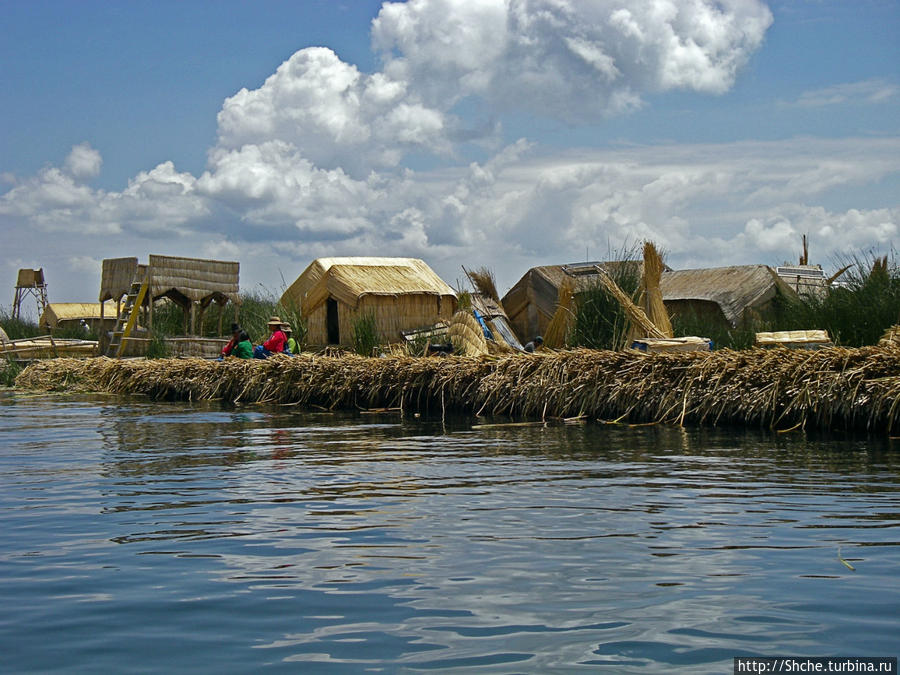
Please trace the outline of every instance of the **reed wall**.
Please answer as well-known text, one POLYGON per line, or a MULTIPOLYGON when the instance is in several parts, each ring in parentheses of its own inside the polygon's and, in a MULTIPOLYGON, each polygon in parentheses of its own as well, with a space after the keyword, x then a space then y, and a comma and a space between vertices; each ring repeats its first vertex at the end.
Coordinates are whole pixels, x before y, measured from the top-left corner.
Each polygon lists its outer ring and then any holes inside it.
MULTIPOLYGON (((366 295, 359 298, 356 308, 342 302, 338 302, 338 310, 340 345, 352 345, 354 323, 358 317, 370 312, 374 314, 380 340, 385 343, 393 343, 402 341, 401 331, 408 331, 431 326, 442 320, 448 320, 455 310, 455 297, 446 296, 419 294, 406 294, 402 295, 366 295)), ((307 343, 314 345, 328 345, 327 324, 327 303, 322 303, 307 316, 307 343)))

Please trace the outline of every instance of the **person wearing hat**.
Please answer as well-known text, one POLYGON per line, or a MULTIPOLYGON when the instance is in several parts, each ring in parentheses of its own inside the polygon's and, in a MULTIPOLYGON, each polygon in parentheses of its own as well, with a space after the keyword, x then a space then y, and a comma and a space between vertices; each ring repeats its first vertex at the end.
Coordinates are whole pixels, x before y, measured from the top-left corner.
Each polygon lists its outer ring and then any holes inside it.
POLYGON ((241 329, 238 323, 232 323, 231 328, 232 336, 228 343, 222 349, 218 360, 222 360, 231 354, 234 348, 239 341, 241 329))
POLYGON ((525 352, 532 353, 537 349, 541 348, 543 344, 543 339, 539 334, 532 341, 527 343, 524 347, 525 352))
POLYGON ((282 327, 283 323, 279 317, 273 315, 270 319, 267 325, 272 331, 270 338, 261 344, 255 347, 253 353, 255 358, 265 359, 275 353, 283 353, 287 339, 282 327))
POLYGON ((285 334, 287 338, 285 349, 285 353, 289 353, 291 355, 295 355, 299 353, 299 346, 296 340, 292 336, 292 328, 288 323, 282 324, 282 330, 285 334))

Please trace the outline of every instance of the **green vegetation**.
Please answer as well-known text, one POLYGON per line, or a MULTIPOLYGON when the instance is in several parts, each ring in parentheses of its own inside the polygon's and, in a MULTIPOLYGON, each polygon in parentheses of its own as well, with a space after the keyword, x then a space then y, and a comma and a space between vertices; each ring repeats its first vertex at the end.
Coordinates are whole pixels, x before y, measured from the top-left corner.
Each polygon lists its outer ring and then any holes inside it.
POLYGON ((146 358, 151 359, 167 358, 171 356, 171 350, 165 342, 161 334, 153 331, 150 335, 150 340, 147 345, 146 358))
POLYGON ((791 307, 783 329, 825 329, 835 343, 845 346, 875 345, 887 328, 900 322, 900 268, 895 255, 879 257, 869 253, 851 256, 841 262, 845 265, 850 263, 850 268, 841 278, 842 285, 833 287, 819 296, 803 296, 800 302, 791 307))
MULTIPOLYGON (((282 306, 272 291, 261 290, 256 292, 241 294, 242 303, 238 311, 238 322, 248 334, 253 342, 258 343, 268 339, 270 332, 266 325, 271 316, 278 316, 293 327, 293 337, 302 345, 306 335, 306 326, 297 309, 282 306)), ((158 302, 154 307, 153 318, 153 327, 154 339, 186 335, 187 320, 181 307, 168 300, 158 302)), ((213 303, 204 313, 202 326, 197 326, 197 334, 206 337, 230 337, 230 325, 234 321, 235 309, 233 305, 229 304, 223 307, 213 303), (219 329, 220 316, 222 329, 220 334, 219 329)))
POLYGON ((769 324, 759 321, 733 328, 723 319, 719 321, 712 321, 692 311, 687 311, 672 317, 673 333, 675 337, 695 336, 708 338, 713 341, 713 348, 747 349, 753 346, 755 341, 755 333, 759 331, 777 330, 769 324))
MULTIPOLYGON (((629 324, 624 311, 620 305, 599 282, 575 295, 575 316, 570 342, 571 346, 578 346, 596 349, 607 349, 618 350, 625 346, 629 324)), ((611 277, 622 290, 636 301, 641 281, 640 264, 614 264, 609 271, 611 277)))
POLYGON ((356 353, 362 356, 373 356, 376 349, 380 344, 376 320, 374 312, 366 312, 356 317, 353 322, 353 346, 356 353))
POLYGON ((11 314, 4 309, 0 309, 0 325, 6 333, 10 340, 12 340, 35 337, 42 334, 37 323, 25 321, 20 318, 12 318, 11 314))
POLYGON ((11 387, 14 385, 16 376, 21 372, 22 368, 20 365, 10 359, 3 358, 5 359, 0 359, 0 386, 11 387))

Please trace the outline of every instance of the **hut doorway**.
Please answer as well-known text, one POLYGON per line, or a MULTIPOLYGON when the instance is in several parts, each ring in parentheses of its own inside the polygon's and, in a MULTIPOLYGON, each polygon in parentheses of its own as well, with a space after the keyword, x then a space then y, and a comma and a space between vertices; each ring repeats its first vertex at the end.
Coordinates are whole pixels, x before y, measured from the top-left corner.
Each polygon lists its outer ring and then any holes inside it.
POLYGON ((329 297, 326 302, 326 325, 328 344, 340 344, 339 318, 337 301, 333 298, 329 297))

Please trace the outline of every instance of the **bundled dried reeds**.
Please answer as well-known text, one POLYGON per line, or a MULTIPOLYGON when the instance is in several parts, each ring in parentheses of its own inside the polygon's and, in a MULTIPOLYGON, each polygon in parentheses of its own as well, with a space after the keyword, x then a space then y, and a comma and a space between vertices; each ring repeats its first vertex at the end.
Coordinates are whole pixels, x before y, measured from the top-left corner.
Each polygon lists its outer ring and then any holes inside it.
POLYGON ((673 328, 666 308, 664 304, 660 286, 660 282, 664 265, 661 257, 653 243, 648 241, 643 246, 643 279, 644 299, 647 316, 654 326, 666 337, 674 337, 673 328))
POLYGON ((878 343, 883 346, 894 344, 900 345, 900 325, 893 325, 887 329, 878 343))
POLYGON ((576 284, 573 277, 565 276, 559 286, 557 307, 550 321, 543 337, 545 348, 558 349, 566 346, 566 340, 571 331, 574 320, 573 303, 576 284))
POLYGON ((290 403, 352 409, 394 407, 420 412, 452 410, 478 414, 544 418, 586 418, 617 421, 711 424, 745 424, 783 430, 796 428, 859 429, 891 434, 900 430, 900 345, 882 347, 832 348, 817 350, 761 350, 646 354, 581 349, 525 356, 426 358, 403 357, 365 358, 354 355, 275 357, 262 361, 147 360, 59 359, 31 364, 15 382, 21 388, 143 394, 160 399, 221 399, 229 401, 290 403))
POLYGON ((470 311, 458 311, 451 318, 448 330, 448 334, 456 352, 469 356, 476 356, 488 353, 488 345, 482 329, 470 311))
POLYGON ((603 286, 620 304, 631 323, 639 328, 642 333, 647 337, 662 338, 667 337, 650 320, 642 309, 636 305, 626 293, 622 291, 612 278, 603 269, 598 267, 598 280, 603 286))
POLYGON ((476 270, 468 270, 464 267, 462 268, 478 292, 500 304, 500 298, 496 287, 496 283, 493 272, 488 267, 482 267, 476 270))

